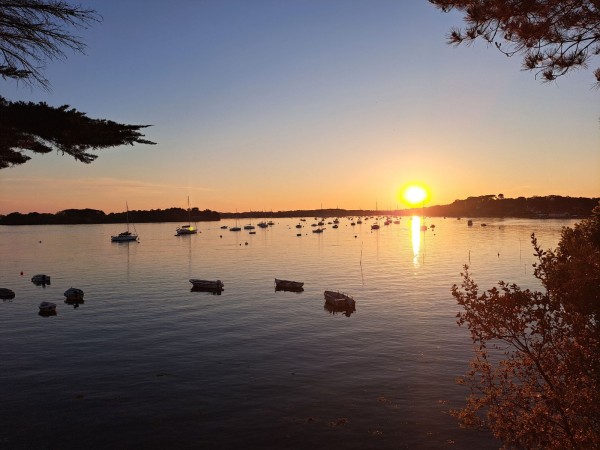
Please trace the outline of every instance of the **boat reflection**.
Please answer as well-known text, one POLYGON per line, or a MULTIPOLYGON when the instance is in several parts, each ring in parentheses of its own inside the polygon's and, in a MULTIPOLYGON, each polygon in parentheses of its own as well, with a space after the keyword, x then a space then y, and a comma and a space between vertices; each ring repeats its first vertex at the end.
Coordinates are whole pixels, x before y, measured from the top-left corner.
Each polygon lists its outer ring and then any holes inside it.
POLYGON ((304 292, 304 288, 302 287, 294 287, 288 286, 290 287, 278 286, 276 285, 274 289, 276 291, 274 292, 282 291, 298 293, 304 292))
POLYGON ((356 307, 354 306, 336 306, 332 305, 329 303, 325 302, 324 307, 324 309, 332 315, 340 314, 340 313, 348 317, 349 317, 356 311, 356 307))
POLYGON ((39 310, 38 315, 42 317, 46 317, 55 316, 57 315, 57 311, 55 310, 49 310, 51 311, 45 310, 39 310))
POLYGON ((213 295, 221 295, 224 289, 223 288, 203 287, 199 286, 195 286, 190 289, 190 292, 202 292, 209 293, 213 295))
POLYGON ((83 298, 68 298, 63 302, 66 304, 71 305, 74 307, 72 308, 77 308, 82 304, 84 304, 84 302, 83 298))

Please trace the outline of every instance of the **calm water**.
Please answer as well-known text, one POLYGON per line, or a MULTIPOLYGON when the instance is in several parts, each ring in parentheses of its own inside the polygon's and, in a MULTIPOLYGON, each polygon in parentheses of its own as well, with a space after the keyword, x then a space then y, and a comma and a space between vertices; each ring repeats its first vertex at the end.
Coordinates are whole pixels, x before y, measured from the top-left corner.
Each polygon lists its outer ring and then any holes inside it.
POLYGON ((574 221, 486 219, 487 227, 467 227, 465 220, 432 218, 436 231, 419 232, 419 222, 404 217, 399 225, 382 226, 378 232, 370 232, 370 222, 352 227, 348 219, 341 219, 340 228, 312 234, 309 217, 298 238, 295 219, 278 219, 273 227, 250 234, 219 229, 233 222, 199 223, 201 235, 174 237, 175 223, 136 225, 142 243, 112 244, 109 236, 124 230, 122 225, 0 227, 0 286, 16 291, 16 299, 0 303, 0 448, 295 448, 381 449, 386 448, 498 448, 499 443, 486 434, 460 429, 447 410, 462 405, 467 392, 454 381, 467 370, 471 352, 467 331, 455 325, 458 308, 450 294, 451 284, 460 282, 461 265, 469 262, 480 287, 489 288, 500 279, 535 288, 531 265, 533 258, 528 236, 535 231, 543 247, 555 247, 561 228, 574 221), (324 307, 324 289, 342 290, 354 295, 358 305, 353 315, 331 314, 324 307), (190 291, 189 278, 222 279, 226 289, 220 296, 190 291), (274 291, 273 277, 305 281, 304 293, 274 291), (76 309, 64 303, 63 291, 72 286, 85 290, 85 303, 76 309), (39 317, 37 305, 44 300, 58 303, 57 316, 39 317), (51 275, 52 284, 43 288, 28 281, 36 272, 51 275))

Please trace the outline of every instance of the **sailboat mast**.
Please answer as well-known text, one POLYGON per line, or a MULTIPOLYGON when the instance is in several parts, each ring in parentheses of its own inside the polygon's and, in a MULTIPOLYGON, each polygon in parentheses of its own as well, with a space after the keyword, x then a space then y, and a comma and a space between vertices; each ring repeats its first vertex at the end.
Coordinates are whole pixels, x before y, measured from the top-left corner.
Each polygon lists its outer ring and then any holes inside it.
POLYGON ((127 232, 129 232, 129 223, 128 208, 128 204, 126 201, 126 212, 127 228, 127 232))

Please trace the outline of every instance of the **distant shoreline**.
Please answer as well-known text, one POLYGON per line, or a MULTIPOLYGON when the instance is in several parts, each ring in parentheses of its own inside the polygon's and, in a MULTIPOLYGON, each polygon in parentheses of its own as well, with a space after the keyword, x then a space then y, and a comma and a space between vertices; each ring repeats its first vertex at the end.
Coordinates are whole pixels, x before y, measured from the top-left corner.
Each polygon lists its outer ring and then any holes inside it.
MULTIPOLYGON (((600 197, 589 198, 585 197, 569 197, 557 196, 505 198, 501 194, 472 197, 462 200, 456 200, 450 204, 398 210, 349 210, 337 208, 331 209, 295 210, 271 212, 257 211, 234 213, 207 210, 201 211, 197 208, 193 208, 189 211, 179 208, 146 211, 138 210, 129 211, 129 220, 134 223, 187 222, 204 222, 235 218, 270 219, 277 218, 387 216, 404 216, 423 215, 431 217, 477 218, 481 217, 502 218, 529 218, 537 219, 560 218, 584 218, 589 216, 593 208, 600 203, 600 197)), ((34 212, 26 214, 14 212, 0 217, 0 225, 45 225, 127 223, 126 212, 107 214, 100 210, 88 209, 68 209, 55 214, 34 212)))

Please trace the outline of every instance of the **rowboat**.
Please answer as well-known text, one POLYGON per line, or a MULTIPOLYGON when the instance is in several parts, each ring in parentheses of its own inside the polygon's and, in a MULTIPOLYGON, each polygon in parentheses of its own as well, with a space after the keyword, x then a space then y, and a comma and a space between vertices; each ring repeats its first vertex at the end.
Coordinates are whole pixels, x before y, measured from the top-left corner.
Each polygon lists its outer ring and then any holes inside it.
POLYGON ((13 299, 15 296, 15 292, 10 289, 6 288, 0 288, 0 299, 6 300, 13 299))
POLYGON ((296 291, 303 291, 303 287, 304 283, 302 282, 293 281, 289 280, 284 280, 275 278, 275 289, 277 290, 296 291))
POLYGON ((48 276, 44 274, 35 274, 31 279, 32 282, 37 285, 41 285, 50 284, 50 276, 48 276))
POLYGON ((325 291, 324 295, 326 303, 336 308, 342 308, 351 309, 355 308, 355 301, 352 296, 338 291, 325 291))
POLYGON ((65 296, 67 301, 72 301, 70 302, 79 301, 83 301, 84 292, 80 289, 71 287, 64 292, 64 296, 65 296))
POLYGON ((194 289, 198 289, 215 290, 213 291, 219 290, 223 290, 225 284, 220 280, 209 280, 193 279, 189 279, 190 283, 192 283, 194 289))
POLYGON ((40 303, 39 308, 40 312, 44 313, 48 313, 53 312, 56 310, 56 304, 51 302, 44 301, 40 303))

